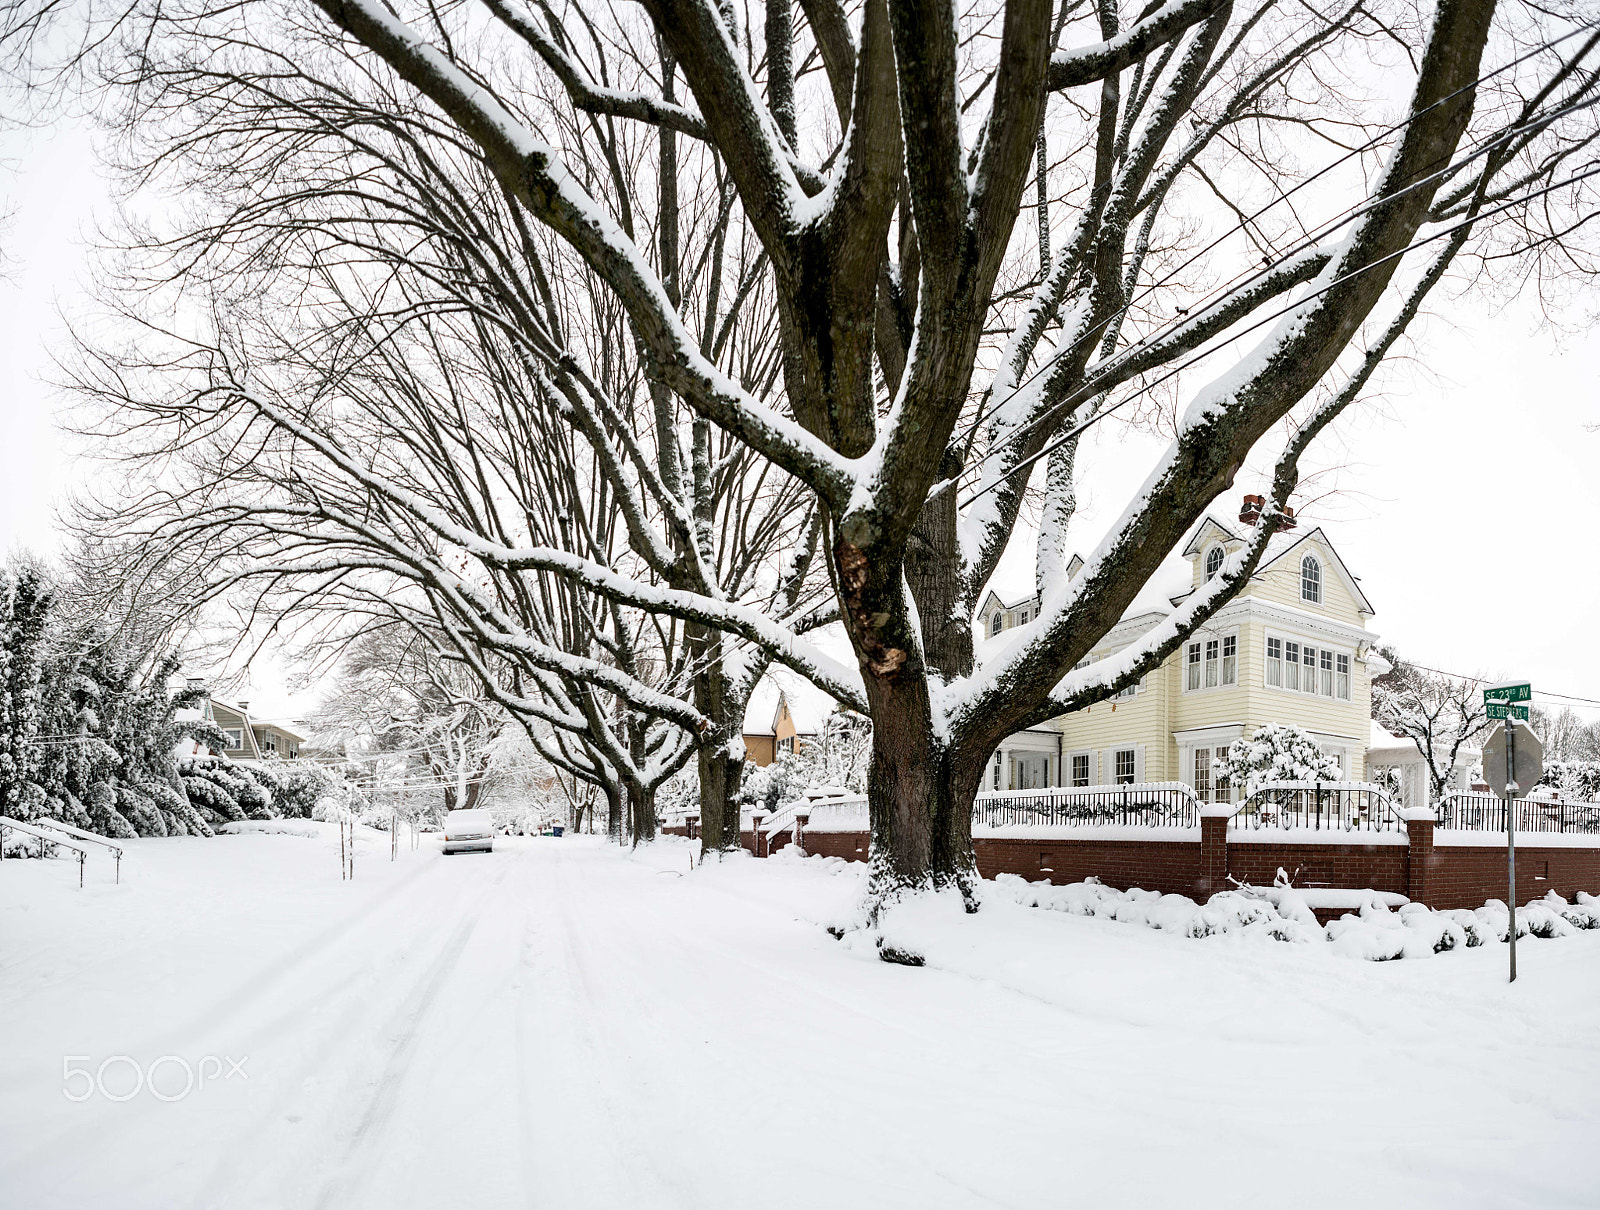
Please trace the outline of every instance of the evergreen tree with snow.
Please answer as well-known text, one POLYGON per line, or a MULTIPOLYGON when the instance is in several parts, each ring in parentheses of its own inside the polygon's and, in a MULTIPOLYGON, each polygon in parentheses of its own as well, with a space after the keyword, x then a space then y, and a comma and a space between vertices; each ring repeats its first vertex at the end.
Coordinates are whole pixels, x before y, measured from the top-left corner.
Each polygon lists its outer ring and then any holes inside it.
POLYGON ((1248 739, 1237 740, 1231 745, 1222 771, 1232 786, 1243 786, 1246 798, 1265 785, 1291 781, 1312 782, 1341 780, 1342 774, 1336 759, 1324 752, 1308 732, 1291 724, 1274 723, 1261 727, 1248 739))
POLYGON ((30 818, 39 814, 39 795, 33 790, 39 761, 41 657, 52 599, 51 589, 37 569, 27 566, 14 575, 0 569, 0 814, 30 818))

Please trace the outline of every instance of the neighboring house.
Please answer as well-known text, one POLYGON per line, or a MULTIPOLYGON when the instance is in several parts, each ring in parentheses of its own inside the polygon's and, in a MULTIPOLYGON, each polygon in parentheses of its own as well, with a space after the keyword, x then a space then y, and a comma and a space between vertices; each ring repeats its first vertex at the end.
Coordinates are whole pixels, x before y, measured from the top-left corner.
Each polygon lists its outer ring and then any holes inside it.
POLYGON ((747 706, 743 727, 743 739, 748 760, 761 767, 769 766, 781 752, 793 753, 800 742, 816 739, 819 733, 819 725, 809 712, 792 703, 788 693, 767 680, 758 685, 747 706))
MULTIPOLYGON (((1381 784, 1386 782, 1397 789, 1401 805, 1406 808, 1429 806, 1431 777, 1427 761, 1416 740, 1392 734, 1374 720, 1371 724, 1367 761, 1368 779, 1381 784)), ((1482 761, 1482 749, 1477 744, 1463 747, 1446 782, 1445 793, 1467 792, 1474 789, 1471 770, 1482 761)))
MULTIPOLYGON (((298 759, 305 737, 282 723, 251 719, 248 700, 234 704, 208 697, 199 712, 207 720, 215 724, 227 739, 227 745, 221 753, 233 761, 282 759, 298 759)), ((211 753, 209 748, 189 741, 187 755, 211 753)))
MULTIPOLYGON (((1275 534, 1256 572, 1240 592, 1156 670, 1113 699, 1008 738, 996 753, 984 785, 987 790, 1172 781, 1187 783, 1205 802, 1232 796, 1215 772, 1231 743, 1269 723, 1291 723, 1308 731, 1352 781, 1363 778, 1370 730, 1370 676, 1367 659, 1379 662, 1367 624, 1375 610, 1323 530, 1275 534)), ((1169 558, 1081 666, 1111 656, 1160 623, 1199 586, 1217 573, 1224 558, 1245 544, 1238 532, 1208 515, 1181 551, 1169 558)), ((978 618, 984 646, 1004 641, 1005 631, 1037 620, 1037 600, 1006 602, 990 593, 978 618)), ((1076 576, 1083 562, 1075 556, 1067 573, 1076 576)))

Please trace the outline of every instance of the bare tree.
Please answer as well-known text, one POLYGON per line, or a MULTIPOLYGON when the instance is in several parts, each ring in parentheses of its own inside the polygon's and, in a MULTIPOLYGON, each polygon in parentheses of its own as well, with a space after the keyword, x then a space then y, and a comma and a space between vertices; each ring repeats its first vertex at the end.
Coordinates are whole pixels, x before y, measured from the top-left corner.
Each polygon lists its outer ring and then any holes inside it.
MULTIPOLYGON (((754 608, 697 585, 648 591, 587 549, 518 546, 484 519, 437 516, 390 477, 351 463, 342 472, 429 544, 449 543, 470 570, 455 583, 398 556, 386 571, 419 582, 469 646, 522 643, 476 577, 536 572, 755 645, 872 718, 873 905, 909 887, 971 883, 970 807, 989 754, 1005 734, 1110 696, 1156 666, 1248 580, 1277 526, 1310 443, 1354 401, 1465 248, 1538 266, 1576 242, 1585 209, 1597 40, 1579 13, 1441 0, 1426 19, 1404 6, 1282 10, 1273 1, 1173 0, 1124 15, 1115 5, 865 0, 854 15, 827 0, 803 0, 803 27, 780 2, 766 21, 764 47, 734 9, 702 0, 643 0, 644 30, 625 14, 494 0, 447 10, 354 0, 311 0, 310 10, 134 6, 121 74, 133 130, 160 127, 173 75, 227 60, 240 76, 302 79, 446 136, 460 175, 481 172, 510 200, 511 222, 532 224, 624 314, 652 390, 716 429, 802 484, 816 499, 833 597, 859 666, 843 670, 807 646, 785 611, 754 608), (622 216, 661 188, 659 148, 683 140, 727 175, 730 202, 755 239, 777 310, 784 397, 766 397, 729 370, 688 323, 675 271, 622 216), (1166 621, 1113 658, 1071 672, 1250 457, 1272 461, 1269 501, 1243 549, 1166 621), (1172 414, 1172 440, 1075 578, 1064 570, 1077 440, 1088 426, 1164 393, 1187 401, 1172 414), (1015 531, 1033 466, 1045 475, 1037 619, 982 668, 974 667, 971 613, 1015 531), (1368 53, 1411 80, 1398 123, 1348 83, 1353 57, 1368 53), (587 165, 616 161, 632 122, 657 130, 657 151, 610 175, 623 197, 603 194, 587 165), (1227 370, 1203 370, 1199 358, 1248 338, 1255 343, 1227 370), (567 122, 543 101, 552 77, 585 121, 567 122), (640 74, 637 46, 659 47, 665 70, 640 74), (340 59, 338 84, 301 66, 340 59)), ((331 458, 300 422, 321 400, 291 402, 223 373, 205 392, 331 458)), ((205 137, 231 129, 241 149, 274 142, 220 87, 205 137)), ((619 682, 617 694, 691 728, 709 721, 619 682)), ((562 344, 555 362, 580 383, 587 367, 562 344)), ((181 161, 185 146, 160 145, 147 164, 181 161)))
POLYGON ((1464 751, 1478 743, 1491 729, 1482 694, 1483 678, 1453 677, 1416 667, 1395 658, 1392 671, 1373 683, 1373 717, 1391 732, 1415 740, 1429 770, 1429 801, 1436 804, 1443 798, 1464 751))

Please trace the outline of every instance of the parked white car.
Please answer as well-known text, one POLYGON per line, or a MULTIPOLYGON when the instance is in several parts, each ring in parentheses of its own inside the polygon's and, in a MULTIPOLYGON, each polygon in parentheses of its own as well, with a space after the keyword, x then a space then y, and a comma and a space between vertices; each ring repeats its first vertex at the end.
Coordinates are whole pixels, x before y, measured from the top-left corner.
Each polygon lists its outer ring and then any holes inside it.
POLYGON ((492 852, 494 829, 489 811, 481 809, 465 809, 448 812, 445 819, 443 853, 448 854, 471 851, 492 852))

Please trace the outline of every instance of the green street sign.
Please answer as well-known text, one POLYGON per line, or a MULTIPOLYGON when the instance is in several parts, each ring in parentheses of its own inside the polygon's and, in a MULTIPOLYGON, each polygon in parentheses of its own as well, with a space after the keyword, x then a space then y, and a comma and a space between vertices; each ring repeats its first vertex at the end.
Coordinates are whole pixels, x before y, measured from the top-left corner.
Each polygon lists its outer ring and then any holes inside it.
MULTIPOLYGON (((1483 691, 1483 698, 1486 703, 1497 701, 1504 702, 1524 702, 1531 701, 1531 686, 1529 682, 1509 681, 1486 687, 1483 691)), ((1494 717, 1505 717, 1502 715, 1494 717)))
POLYGON ((1527 722, 1529 718, 1529 708, 1525 705, 1514 705, 1508 702, 1500 701, 1491 701, 1486 704, 1487 718, 1491 721, 1511 719, 1518 721, 1527 722))

